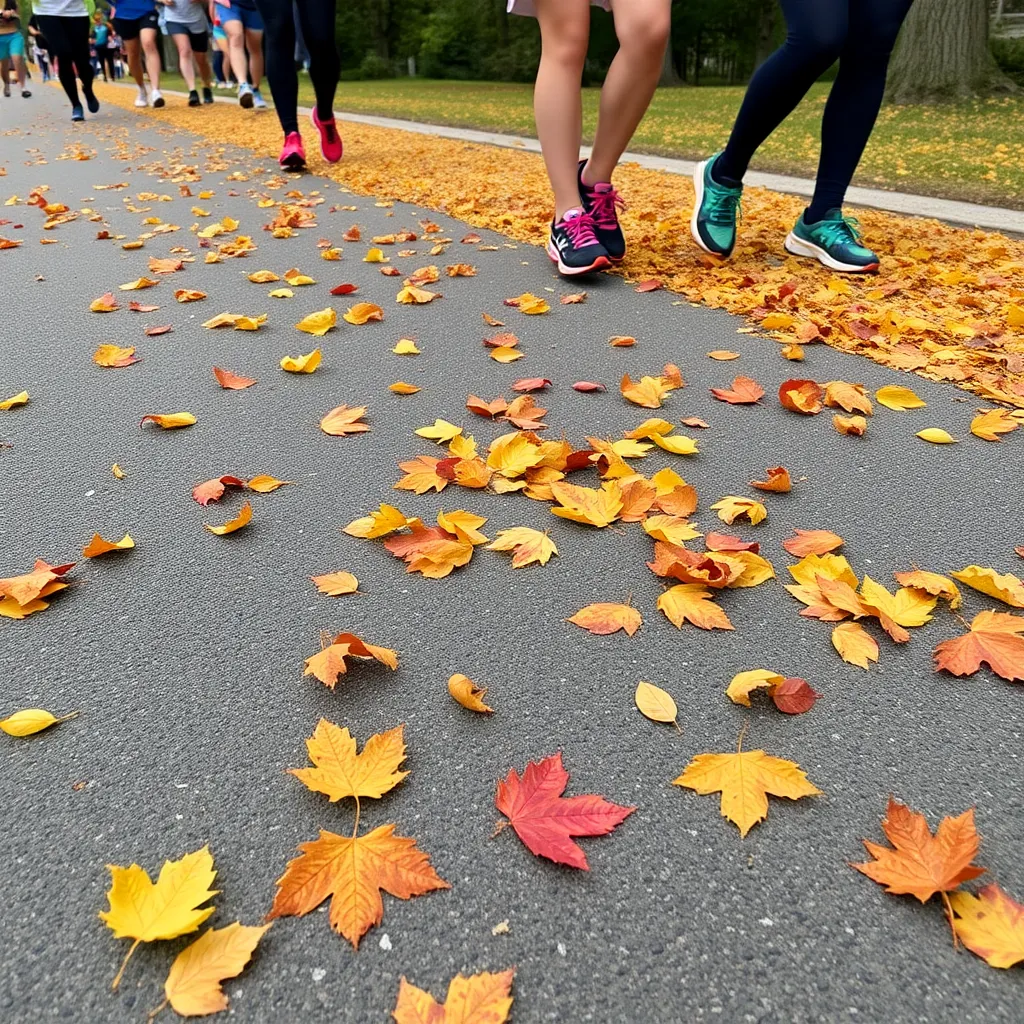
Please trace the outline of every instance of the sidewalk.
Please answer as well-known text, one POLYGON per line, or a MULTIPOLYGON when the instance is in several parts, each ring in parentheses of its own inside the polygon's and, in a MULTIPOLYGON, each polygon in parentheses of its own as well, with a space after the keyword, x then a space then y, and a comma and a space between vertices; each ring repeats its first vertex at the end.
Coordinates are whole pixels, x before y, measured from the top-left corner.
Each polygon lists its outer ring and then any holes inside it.
MULTIPOLYGON (((507 234, 474 225, 494 208, 465 192, 459 142, 444 140, 453 208, 479 204, 469 220, 394 195, 421 137, 378 159, 397 133, 356 125, 344 169, 366 192, 324 176, 281 176, 266 155, 274 122, 199 110, 205 135, 183 131, 187 108, 143 115, 111 105, 74 127, 56 89, 4 107, 2 235, 23 243, 0 252, 10 302, 0 332, 0 400, 27 389, 30 402, 0 413, 0 578, 28 570, 36 559, 78 563, 48 609, 0 625, 7 677, 0 717, 29 706, 80 716, 28 740, 2 740, 0 872, 9 907, 0 920, 0 1016, 6 1024, 125 1024, 159 1005, 170 964, 193 936, 141 945, 117 994, 109 984, 127 948, 99 920, 113 865, 159 866, 209 842, 217 867, 214 926, 263 923, 286 865, 322 829, 352 835, 352 800, 332 803, 285 771, 307 765, 306 740, 322 717, 349 729, 358 742, 403 724, 409 776, 382 798, 361 801, 360 832, 394 822, 452 887, 409 900, 383 895, 383 916, 354 952, 321 912, 275 920, 246 971, 224 985, 237 1024, 365 1024, 389 1020, 402 977, 441 998, 454 975, 516 968, 511 1024, 642 1022, 1019 1024, 1020 977, 953 948, 940 904, 892 896, 848 867, 874 839, 890 793, 937 821, 975 806, 986 874, 1021 899, 1019 756, 1024 710, 1018 690, 985 669, 964 680, 933 672, 931 650, 964 628, 942 601, 908 644, 894 644, 871 622, 882 652, 868 673, 839 660, 828 623, 808 619, 789 593, 785 540, 795 527, 836 531, 855 571, 894 589, 893 573, 916 566, 943 573, 975 563, 1019 574, 1021 430, 994 446, 969 433, 976 397, 818 343, 796 365, 737 317, 607 275, 572 286, 555 278, 545 254, 517 239, 531 211, 519 208, 507 234), (480 453, 513 426, 472 414, 466 398, 514 397, 514 381, 544 377, 545 438, 582 448, 662 416, 700 445, 698 456, 649 449, 629 464, 646 477, 670 467, 698 491, 697 528, 756 540, 778 578, 717 594, 735 629, 675 628, 656 606, 665 583, 647 568, 655 545, 638 522, 597 529, 551 515, 550 502, 492 489, 396 490, 400 461, 449 453, 416 431, 442 418, 474 437, 480 453), (593 793, 638 809, 609 836, 582 839, 591 870, 571 870, 533 856, 509 827, 495 837, 497 780, 561 750, 573 795, 593 793), (375 540, 357 540, 340 529, 385 502, 427 522, 462 508, 486 518, 485 536, 523 525, 549 533, 559 552, 546 564, 512 570, 508 555, 481 547, 446 579, 423 579, 375 540), (697 753, 735 751, 740 734, 747 749, 795 760, 824 795, 797 801, 771 798, 768 817, 742 840, 717 799, 671 785, 697 753), (877 406, 864 437, 839 436, 830 418, 785 412, 776 394, 792 376, 913 387, 927 407, 902 413, 877 406), (723 693, 734 674, 759 667, 808 680, 823 697, 806 715, 786 716, 758 696, 744 709, 723 693), (330 690, 302 670, 326 634, 346 631, 399 653, 397 672, 360 662, 330 690), (588 603, 629 601, 644 619, 636 635, 594 636, 566 620, 588 603), (672 361, 688 382, 655 411, 628 403, 618 391, 622 376, 661 375, 672 361), (632 700, 641 679, 668 689, 678 704, 681 733, 641 717, 632 700), (221 474, 291 481, 270 494, 231 488, 221 502, 201 508, 191 489, 221 474), (724 525, 710 506, 728 494, 764 500, 765 522, 724 525), (395 301, 407 275, 436 264, 441 298, 419 306, 395 301), (338 405, 367 406, 368 433, 328 437, 320 418, 338 405), (488 687, 489 718, 456 705, 446 687, 455 672, 488 687), (727 405, 710 394, 740 374, 758 380, 767 393, 756 405, 727 405), (249 275, 294 268, 315 280, 281 299, 249 275), (93 535, 134 537, 136 549, 85 561, 81 550, 93 535), (342 570, 359 578, 359 593, 328 598, 309 577, 342 570), (92 361, 98 344, 136 347, 137 364, 104 370, 92 361), (481 342, 499 331, 515 332, 522 359, 502 365, 481 342), (792 474, 792 493, 759 493, 748 484, 781 464, 792 474), (206 329, 200 325, 224 311, 268 319, 256 330, 206 329), (315 338, 293 326, 326 306, 338 311, 337 329, 315 338), (313 374, 284 372, 279 361, 321 348, 324 361, 313 374), (341 317, 357 301, 378 304, 384 319, 354 326, 341 317), (504 302, 527 291, 547 299, 550 312, 528 316, 504 302), (186 410, 195 425, 164 432, 141 417, 186 410), (252 523, 227 537, 203 529, 235 517, 248 498, 252 523), (46 202, 70 207, 54 226, 28 196, 44 185, 46 202), (218 387, 213 366, 256 379, 243 391, 218 387), (946 429, 959 443, 932 446, 915 435, 926 426, 946 429), (92 313, 90 303, 110 291, 121 308, 92 313), (158 274, 150 259, 184 259, 181 270, 158 274), (401 338, 415 340, 419 356, 394 354, 401 338), (123 292, 120 286, 148 275, 157 286, 123 292), (175 302, 175 289, 203 291, 205 299, 175 302), (466 263, 476 275, 448 277, 446 266, 466 263), (389 390, 399 380, 422 389, 405 397, 389 390), (607 391, 577 392, 581 379, 605 384, 607 391), (612 335, 634 336, 634 347, 609 346, 612 335), (585 302, 558 301, 586 288, 585 302)), ((966 620, 998 601, 964 588, 966 620)), ((407 173, 403 188, 433 197, 435 185, 407 173)), ((970 234, 928 225, 929 245, 970 234)), ((586 467, 571 482, 597 488, 597 471, 586 467)), ((479 147, 489 158, 519 162, 513 153, 479 147)), ((828 274, 799 289, 830 290, 828 274)))

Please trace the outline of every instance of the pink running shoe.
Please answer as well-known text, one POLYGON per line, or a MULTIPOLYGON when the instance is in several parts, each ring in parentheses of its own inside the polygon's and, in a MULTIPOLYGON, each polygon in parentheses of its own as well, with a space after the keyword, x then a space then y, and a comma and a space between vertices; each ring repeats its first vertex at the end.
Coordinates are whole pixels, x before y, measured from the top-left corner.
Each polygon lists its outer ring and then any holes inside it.
POLYGON ((279 164, 284 170, 297 172, 304 170, 306 161, 302 139, 298 132, 294 132, 287 135, 279 160, 279 164))
POLYGON ((311 119, 313 124, 317 129, 320 135, 321 151, 324 159, 330 163, 338 163, 343 157, 343 143, 337 129, 334 117, 327 121, 319 120, 315 106, 311 112, 311 119))

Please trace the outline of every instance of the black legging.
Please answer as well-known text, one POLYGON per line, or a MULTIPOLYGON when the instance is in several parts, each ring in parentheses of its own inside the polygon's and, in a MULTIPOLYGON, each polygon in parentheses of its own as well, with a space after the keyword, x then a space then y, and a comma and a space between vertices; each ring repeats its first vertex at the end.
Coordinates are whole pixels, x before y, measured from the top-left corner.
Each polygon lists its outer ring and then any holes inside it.
POLYGON ((109 73, 109 80, 114 82, 115 78, 114 59, 115 53, 114 49, 109 47, 98 48, 98 53, 100 60, 101 68, 104 72, 104 77, 106 81, 109 73))
POLYGON ((742 180, 754 152, 799 103, 811 86, 838 58, 839 70, 826 105, 822 122, 820 159, 814 195, 804 217, 809 224, 821 219, 826 212, 841 205, 875 123, 883 96, 889 60, 896 38, 913 0, 780 0, 788 28, 785 43, 760 66, 752 78, 726 148, 714 167, 714 176, 727 184, 742 180))
POLYGON ((87 100, 92 94, 93 70, 90 57, 89 34, 91 21, 88 16, 36 15, 40 30, 46 39, 50 56, 58 61, 58 77, 73 107, 81 106, 76 80, 76 68, 87 100))
MULTIPOLYGON (((281 126, 286 135, 298 131, 297 111, 298 81, 294 58, 295 44, 295 30, 293 6, 289 0, 255 0, 265 26, 266 71, 281 126)), ((310 55, 310 76, 314 87, 318 117, 322 120, 333 119, 333 103, 340 70, 340 62, 335 42, 335 16, 336 0, 294 0, 303 36, 310 55)))

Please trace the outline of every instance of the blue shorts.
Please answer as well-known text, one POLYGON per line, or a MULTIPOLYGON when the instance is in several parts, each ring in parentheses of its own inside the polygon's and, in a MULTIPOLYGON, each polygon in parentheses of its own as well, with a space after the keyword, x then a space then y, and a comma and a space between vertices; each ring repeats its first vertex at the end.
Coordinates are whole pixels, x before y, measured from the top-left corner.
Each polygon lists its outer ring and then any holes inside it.
POLYGON ((236 6, 224 7, 218 4, 215 9, 223 26, 232 21, 240 21, 244 29, 264 32, 264 24, 260 14, 255 8, 240 7, 236 6))
POLYGON ((6 60, 13 56, 17 56, 24 57, 25 53, 24 46, 24 40, 20 30, 13 33, 0 35, 0 60, 6 60))

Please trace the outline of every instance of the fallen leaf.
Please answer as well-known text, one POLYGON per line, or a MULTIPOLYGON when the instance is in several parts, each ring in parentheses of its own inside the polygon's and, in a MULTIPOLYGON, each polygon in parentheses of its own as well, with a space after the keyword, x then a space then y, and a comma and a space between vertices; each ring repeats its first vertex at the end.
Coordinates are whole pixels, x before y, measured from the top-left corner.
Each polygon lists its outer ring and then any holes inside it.
POLYGON ((186 303, 203 300, 207 297, 206 293, 200 291, 189 289, 177 289, 174 293, 175 299, 180 303, 186 303))
POLYGON ((808 796, 822 795, 796 763, 768 755, 762 750, 740 751, 734 753, 698 754, 672 783, 704 795, 721 792, 720 813, 739 828, 741 837, 745 837, 753 826, 768 817, 768 795, 795 800, 808 796))
POLYGON ((896 385, 888 385, 876 391, 875 398, 878 402, 886 407, 896 411, 906 411, 912 409, 925 407, 926 403, 909 388, 896 385))
POLYGON ((973 619, 968 633, 941 643, 935 648, 934 657, 937 670, 945 670, 956 676, 972 675, 984 663, 999 676, 1010 681, 1024 681, 1024 617, 1002 612, 986 610, 981 612, 973 619))
POLYGON ((657 606, 676 627, 680 629, 686 620, 704 630, 719 629, 730 630, 734 628, 723 609, 712 600, 712 591, 700 584, 687 583, 674 586, 660 595, 657 606))
POLYGON ((268 292, 268 297, 283 299, 289 299, 294 297, 294 292, 289 288, 282 288, 274 289, 268 292))
POLYGON ((517 297, 503 300, 506 306, 512 306, 516 308, 521 312, 530 315, 534 315, 543 314, 549 312, 550 307, 544 299, 527 292, 517 297))
POLYGON ((515 971, 510 969, 500 973, 484 972, 465 978, 460 974, 450 981, 445 1004, 439 1005, 429 993, 409 983, 403 975, 401 979, 397 1003, 391 1014, 397 1024, 505 1024, 514 999, 509 995, 515 971))
POLYGON ((714 350, 707 353, 708 357, 718 361, 729 361, 734 360, 740 357, 740 353, 735 352, 728 350, 714 350))
POLYGON ((125 479, 126 474, 124 472, 118 464, 114 463, 111 468, 111 471, 115 478, 119 480, 125 479))
POLYGON ((551 386, 551 380, 544 378, 524 378, 518 380, 512 384, 512 390, 519 392, 528 392, 544 390, 551 386))
POLYGON ((212 502, 220 499, 223 495, 227 486, 244 487, 246 483, 238 477, 226 475, 203 482, 192 490, 192 498, 201 505, 205 506, 212 502))
POLYGON ((432 489, 438 492, 442 491, 449 481, 447 477, 439 475, 438 470, 439 460, 429 456, 420 456, 415 459, 399 463, 400 468, 407 474, 395 484, 395 489, 408 490, 418 494, 423 494, 432 489))
POLYGON ((446 272, 449 277, 469 277, 476 276, 477 272, 476 268, 470 264, 462 263, 455 264, 446 266, 446 272))
POLYGON ((158 336, 169 333, 173 330, 173 325, 165 325, 153 326, 145 328, 144 333, 147 336, 158 336))
POLYGON ((745 517, 755 526, 767 517, 767 510, 761 502, 740 496, 726 496, 711 506, 711 509, 717 511, 720 519, 724 522, 731 525, 736 519, 745 517))
POLYGON ((405 304, 428 304, 434 300, 442 297, 442 295, 413 285, 406 285, 399 292, 396 298, 397 302, 405 304))
POLYGON ((971 864, 978 851, 979 838, 975 829, 973 807, 956 818, 944 817, 933 836, 923 816, 890 796, 882 828, 892 847, 886 847, 864 840, 864 845, 873 860, 850 865, 887 889, 888 893, 913 895, 922 903, 941 892, 948 906, 948 894, 964 882, 979 876, 985 869, 971 864))
POLYGON ((365 743, 362 751, 357 754, 355 740, 346 728, 342 728, 321 717, 312 735, 306 742, 308 756, 314 767, 287 770, 311 791, 325 794, 332 803, 347 798, 380 798, 401 782, 410 772, 398 770, 406 757, 402 726, 371 736, 365 743))
POLYGON ((987 441, 1000 441, 1000 435, 1009 433, 1018 428, 1021 423, 1006 409, 988 409, 982 411, 972 419, 970 430, 973 434, 987 441))
POLYGON ((791 677, 785 679, 772 690, 771 697, 777 708, 784 713, 792 715, 803 714, 810 710, 821 695, 815 691, 806 680, 798 677, 791 677))
POLYGON ((356 593, 358 589, 358 581, 352 573, 342 571, 338 572, 310 577, 320 593, 330 596, 338 596, 356 593))
POLYGON ((294 326, 299 330, 318 337, 323 336, 337 325, 337 313, 333 308, 328 307, 322 310, 309 314, 294 326))
POLYGON ((867 428, 867 420, 862 416, 856 416, 846 417, 834 413, 832 421, 835 428, 842 435, 863 436, 867 428))
POLYGON ((257 379, 241 376, 214 366, 213 372, 216 379, 222 388, 232 390, 239 390, 247 388, 255 384, 257 379))
POLYGON ((493 709, 485 704, 483 700, 487 692, 487 688, 479 687, 464 675, 460 674, 453 674, 448 681, 448 690, 451 696, 461 705, 469 710, 481 713, 493 713, 493 709))
POLYGON ((758 402, 765 392, 758 382, 748 377, 739 376, 734 379, 731 389, 719 388, 712 388, 711 393, 715 398, 730 404, 752 404, 758 402))
POLYGON ((174 961, 164 986, 166 1002, 180 1016, 200 1016, 219 1012, 229 1007, 228 997, 222 992, 221 983, 242 973, 260 940, 270 926, 244 926, 237 922, 220 929, 210 929, 179 953, 174 961))
POLYGON ((92 558, 114 551, 124 551, 136 547, 133 540, 127 533, 119 542, 112 542, 104 539, 97 533, 83 550, 83 557, 92 558))
POLYGON ((831 637, 833 645, 844 661, 868 671, 870 661, 878 662, 879 650, 877 643, 858 622, 844 622, 834 628, 831 637))
POLYGON ((546 564, 551 557, 558 554, 557 547, 547 534, 530 528, 517 527, 498 532, 495 539, 488 549, 498 551, 513 551, 512 568, 520 568, 536 562, 541 565, 546 564))
POLYGON ((584 607, 567 620, 595 635, 610 635, 622 629, 628 636, 633 636, 642 624, 641 613, 628 605, 612 603, 596 603, 584 607))
POLYGON ((789 538, 782 542, 783 548, 794 557, 803 558, 809 555, 823 555, 833 551, 843 545, 843 538, 829 531, 823 530, 806 530, 794 528, 795 537, 789 538))
POLYGON ((951 436, 948 432, 940 428, 928 428, 921 431, 917 432, 916 436, 931 443, 938 444, 947 444, 956 443, 956 439, 951 436))
POLYGON ((659 378, 645 376, 635 382, 631 380, 630 375, 625 373, 620 384, 620 391, 624 398, 636 405, 646 408, 660 408, 663 400, 671 389, 659 378))
POLYGON ((606 389, 605 385, 599 383, 586 381, 581 381, 573 384, 572 386, 574 390, 581 392, 586 392, 605 391, 606 389))
POLYGON ((675 701, 665 690, 646 682, 640 681, 637 686, 634 696, 634 702, 643 715, 653 721, 672 724, 676 727, 677 731, 681 731, 678 722, 678 711, 675 701))
POLYGON ((276 282, 280 280, 280 276, 270 270, 260 270, 249 274, 247 279, 251 282, 261 284, 276 282))
POLYGON ((119 286, 120 290, 126 291, 135 290, 141 290, 158 285, 159 281, 153 280, 146 277, 141 277, 133 281, 119 286))
POLYGON ((120 308, 119 304, 112 293, 109 292, 92 301, 89 308, 94 312, 108 312, 115 311, 120 308))
POLYGON ((61 717, 57 717, 43 709, 23 709, 12 714, 8 717, 0 720, 0 730, 8 735, 21 738, 38 733, 54 725, 70 720, 78 715, 77 711, 61 717))
POLYGON ((362 660, 374 660, 395 671, 398 665, 398 656, 393 650, 366 643, 351 633, 342 633, 334 637, 333 641, 318 653, 305 660, 304 675, 312 675, 331 689, 335 687, 339 675, 346 674, 348 670, 347 657, 362 660))
POLYGON ((134 347, 121 347, 114 344, 100 344, 93 355, 93 362, 102 367, 118 368, 128 366, 139 361, 134 347))
POLYGON ((144 425, 147 421, 152 422, 164 429, 175 429, 194 425, 197 421, 195 416, 187 412, 183 412, 172 414, 148 414, 144 416, 140 422, 140 426, 144 425))
POLYGON ((400 381, 389 385, 389 390, 394 393, 405 396, 414 394, 420 391, 420 387, 400 381))
POLYGON ((803 361, 805 357, 803 345, 795 343, 791 343, 783 346, 780 350, 783 357, 791 361, 803 361))
POLYGON ((1024 581, 1011 574, 1000 575, 993 569, 976 565, 970 565, 959 571, 949 574, 955 579, 980 592, 997 599, 1015 608, 1024 608, 1024 581))
POLYGON ((409 339, 400 339, 391 351, 395 354, 402 355, 419 355, 421 350, 417 346, 415 342, 409 339))
POLYGON ((352 294, 358 291, 358 286, 354 284, 345 282, 347 283, 342 283, 330 289, 330 294, 335 295, 347 295, 352 294))
POLYGON ((791 379, 779 386, 779 400, 785 409, 806 415, 814 415, 822 411, 823 406, 822 401, 824 394, 822 387, 813 380, 791 379))
POLYGON ((781 493, 789 493, 792 489, 792 483, 789 472, 782 466, 766 469, 767 481, 750 481, 750 486, 760 490, 781 493))
POLYGON ((25 405, 29 400, 29 394, 26 390, 0 402, 0 410, 7 411, 18 406, 25 405))
POLYGON ((634 291, 638 293, 646 293, 662 289, 665 285, 658 279, 648 279, 636 285, 634 291))
POLYGON ((552 494, 559 505, 551 508, 551 512, 557 516, 600 528, 608 526, 618 518, 623 506, 621 487, 614 480, 608 482, 599 490, 577 486, 560 481, 556 481, 551 484, 552 494))
POLYGON ((850 413, 861 413, 866 416, 871 416, 873 412, 873 406, 863 384, 855 384, 843 381, 833 381, 826 383, 824 393, 824 405, 830 407, 839 407, 850 413))
POLYGON ((195 931, 215 911, 214 907, 200 907, 218 893, 211 889, 216 873, 208 845, 175 861, 165 861, 156 882, 152 882, 146 871, 136 863, 127 868, 109 864, 112 882, 107 894, 109 910, 100 912, 99 916, 118 939, 129 938, 134 940, 111 986, 116 990, 132 955, 140 943, 171 939, 195 931))
POLYGON ((344 321, 354 325, 362 325, 372 321, 382 321, 384 317, 382 308, 370 302, 362 302, 350 307, 343 316, 344 321))
POLYGON ((300 855, 289 862, 283 875, 277 882, 278 890, 268 917, 304 916, 330 897, 329 924, 357 949, 361 937, 372 927, 381 923, 383 916, 382 890, 402 900, 451 886, 438 876, 425 853, 417 848, 415 840, 394 835, 395 825, 387 823, 362 836, 346 837, 322 829, 318 839, 299 846, 300 855))
POLYGON ((574 868, 590 870, 584 851, 573 841, 575 837, 604 835, 613 831, 636 807, 616 805, 597 795, 587 795, 565 798, 561 795, 569 782, 569 775, 563 767, 561 752, 537 762, 528 763, 521 778, 513 768, 504 780, 498 782, 495 805, 531 853, 574 868))
POLYGON ((408 521, 405 515, 396 507, 385 504, 381 504, 378 511, 371 512, 369 516, 357 519, 344 528, 343 532, 351 536, 364 539, 373 539, 385 536, 405 527, 408 521))
POLYGON ((228 535, 248 525, 252 518, 252 511, 251 506, 247 501, 240 510, 238 516, 222 525, 212 526, 203 523, 205 529, 214 534, 220 536, 228 535))
POLYGON ((981 889, 976 895, 962 891, 953 892, 949 901, 956 916, 953 922, 955 934, 965 946, 993 967, 1007 969, 1024 960, 1024 906, 1012 899, 995 883, 981 889))
POLYGON ((296 373, 313 373, 321 363, 322 353, 320 349, 315 349, 311 352, 297 357, 286 356, 281 359, 280 365, 283 370, 296 373))
POLYGON ((270 475, 262 474, 251 478, 246 485, 248 489, 260 493, 270 493, 284 486, 291 484, 293 482, 278 479, 270 475))
POLYGON ((489 403, 474 395, 470 394, 467 399, 466 406, 469 410, 480 416, 492 418, 506 412, 508 408, 508 403, 500 396, 489 403))
POLYGON ((636 343, 636 339, 631 336, 612 336, 609 340, 609 345, 612 347, 633 347, 636 343))
POLYGON ((365 416, 368 407, 350 407, 344 404, 333 409, 320 420, 320 427, 323 432, 333 436, 346 436, 352 434, 368 432, 371 427, 367 424, 359 421, 365 416))
POLYGON ((316 281, 307 275, 304 274, 296 268, 292 268, 284 272, 283 278, 290 286, 294 287, 315 285, 316 281))

